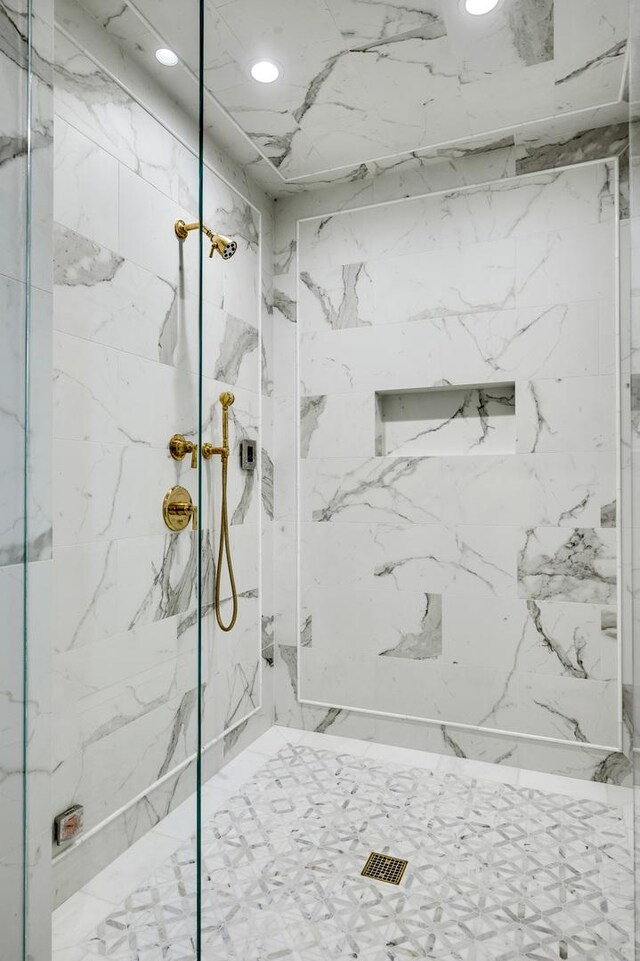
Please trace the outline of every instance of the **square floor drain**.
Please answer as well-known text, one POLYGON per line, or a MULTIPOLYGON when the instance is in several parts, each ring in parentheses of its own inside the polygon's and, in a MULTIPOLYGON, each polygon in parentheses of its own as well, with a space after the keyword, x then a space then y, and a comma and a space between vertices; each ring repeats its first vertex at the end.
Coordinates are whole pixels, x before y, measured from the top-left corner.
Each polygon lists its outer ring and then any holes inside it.
POLYGON ((371 852, 363 869, 360 875, 396 885, 399 885, 407 867, 408 861, 375 852, 371 852))

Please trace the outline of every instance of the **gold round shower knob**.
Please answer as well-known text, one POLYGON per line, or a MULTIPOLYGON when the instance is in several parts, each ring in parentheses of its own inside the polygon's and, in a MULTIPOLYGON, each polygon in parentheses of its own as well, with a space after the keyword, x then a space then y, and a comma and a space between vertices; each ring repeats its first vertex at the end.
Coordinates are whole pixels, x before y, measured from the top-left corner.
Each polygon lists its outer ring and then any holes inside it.
POLYGON ((193 503, 191 495, 188 490, 181 486, 173 486, 164 497, 162 512, 165 523, 169 529, 175 532, 183 531, 192 521, 194 530, 197 530, 197 508, 193 503))

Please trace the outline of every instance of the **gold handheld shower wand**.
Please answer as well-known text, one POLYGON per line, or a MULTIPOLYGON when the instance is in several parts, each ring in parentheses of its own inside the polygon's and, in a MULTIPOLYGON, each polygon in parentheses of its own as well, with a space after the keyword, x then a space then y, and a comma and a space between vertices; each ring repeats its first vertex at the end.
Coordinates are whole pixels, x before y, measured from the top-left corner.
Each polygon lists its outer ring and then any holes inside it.
POLYGON ((215 609, 217 621, 221 629, 226 632, 231 631, 235 624, 238 612, 238 600, 230 546, 227 496, 229 448, 228 425, 228 414, 229 408, 234 402, 235 398, 232 392, 222 392, 219 399, 222 405, 222 447, 215 447, 209 443, 202 444, 202 456, 208 460, 215 454, 219 454, 221 458, 222 472, 222 488, 220 534, 215 586, 215 609), (232 614, 230 622, 226 625, 222 620, 220 612, 220 602, 222 567, 224 558, 226 561, 232 595, 232 614))
POLYGON ((203 224, 196 222, 187 224, 181 219, 175 222, 174 228, 176 236, 181 240, 186 240, 189 231, 200 229, 207 236, 211 243, 211 249, 209 255, 210 259, 217 250, 225 261, 229 259, 237 252, 237 242, 211 230, 203 224))

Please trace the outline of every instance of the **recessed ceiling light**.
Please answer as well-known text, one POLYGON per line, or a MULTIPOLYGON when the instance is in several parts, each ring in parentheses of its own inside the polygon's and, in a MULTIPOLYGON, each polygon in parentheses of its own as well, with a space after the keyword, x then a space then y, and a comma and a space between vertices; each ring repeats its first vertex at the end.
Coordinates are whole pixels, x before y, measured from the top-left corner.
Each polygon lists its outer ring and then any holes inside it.
POLYGON ((273 61, 267 60, 261 60, 254 63, 251 67, 251 75, 253 79, 261 83, 272 83, 280 76, 280 69, 273 61))
POLYGON ((494 9, 501 0, 465 0, 465 8, 468 13, 472 15, 482 15, 487 13, 494 9))
POLYGON ((156 58, 162 65, 169 66, 174 66, 178 64, 178 57, 172 50, 165 48, 161 48, 155 51, 156 58))

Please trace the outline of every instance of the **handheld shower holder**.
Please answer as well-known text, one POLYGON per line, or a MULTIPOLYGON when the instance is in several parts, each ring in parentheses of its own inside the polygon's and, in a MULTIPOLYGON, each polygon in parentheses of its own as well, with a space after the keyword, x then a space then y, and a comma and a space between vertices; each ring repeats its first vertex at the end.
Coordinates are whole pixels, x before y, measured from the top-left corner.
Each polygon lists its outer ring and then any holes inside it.
POLYGON ((222 487, 219 543, 215 579, 215 611, 217 622, 222 631, 227 632, 231 631, 236 622, 238 614, 238 594, 236 586, 230 544, 227 496, 229 448, 229 433, 228 428, 229 408, 234 402, 235 398, 233 393, 227 391, 220 394, 219 400, 222 406, 222 446, 216 447, 207 442, 201 446, 202 457, 207 461, 215 454, 221 455, 222 487), (223 565, 225 557, 231 590, 232 612, 230 620, 226 624, 221 615, 221 578, 223 565))
POLYGON ((202 444, 201 450, 202 456, 205 460, 209 460, 215 455, 219 455, 224 463, 228 460, 230 451, 228 436, 228 413, 229 407, 233 405, 235 398, 234 394, 230 392, 224 392, 220 394, 219 399, 222 406, 222 429, 223 435, 222 446, 217 447, 209 443, 202 444))
POLYGON ((235 396, 230 391, 226 390, 220 394, 220 402, 222 405, 222 447, 214 447, 213 444, 202 444, 202 455, 205 460, 210 460, 215 454, 219 454, 223 461, 229 460, 229 409, 235 400, 235 396))
POLYGON ((228 459, 230 451, 228 446, 223 446, 217 447, 212 444, 207 442, 202 444, 201 452, 204 459, 209 460, 215 455, 219 455, 224 460, 228 459))

